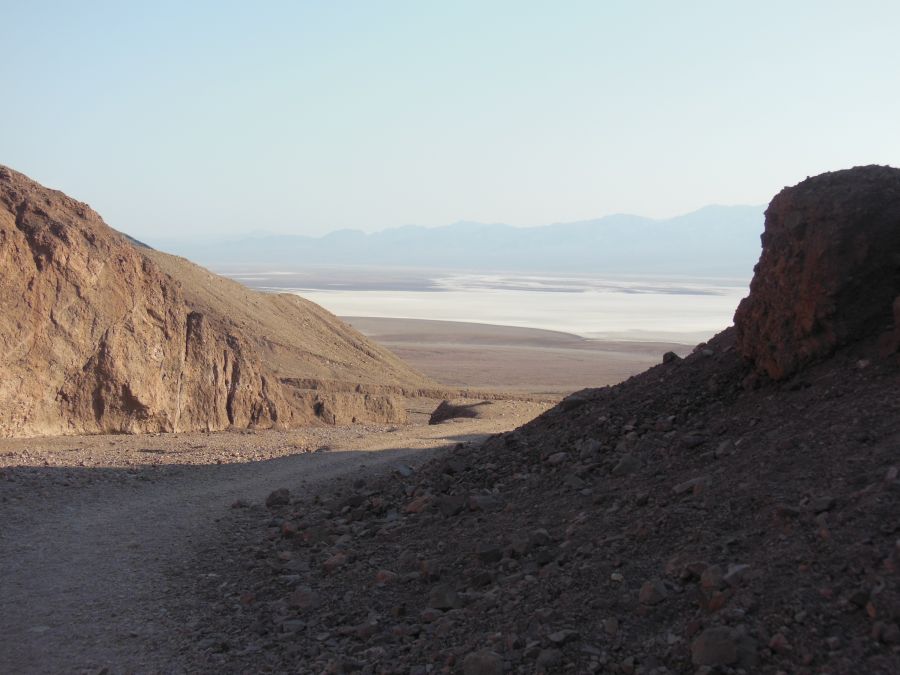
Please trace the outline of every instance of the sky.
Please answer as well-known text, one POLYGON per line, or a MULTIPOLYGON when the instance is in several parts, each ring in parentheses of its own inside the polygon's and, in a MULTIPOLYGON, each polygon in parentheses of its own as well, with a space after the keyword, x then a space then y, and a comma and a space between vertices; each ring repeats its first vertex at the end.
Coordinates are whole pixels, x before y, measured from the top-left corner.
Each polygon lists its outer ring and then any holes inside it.
POLYGON ((764 204, 783 187, 820 172, 871 163, 900 166, 900 4, 892 0, 743 2, 456 0, 301 2, 125 2, 0 0, 4 29, 0 69, 0 162, 91 204, 112 226, 151 242, 155 238, 225 236, 256 231, 318 235, 341 227, 372 231, 406 224, 439 225, 461 220, 529 225, 594 218, 617 212, 667 218, 709 204, 764 204))

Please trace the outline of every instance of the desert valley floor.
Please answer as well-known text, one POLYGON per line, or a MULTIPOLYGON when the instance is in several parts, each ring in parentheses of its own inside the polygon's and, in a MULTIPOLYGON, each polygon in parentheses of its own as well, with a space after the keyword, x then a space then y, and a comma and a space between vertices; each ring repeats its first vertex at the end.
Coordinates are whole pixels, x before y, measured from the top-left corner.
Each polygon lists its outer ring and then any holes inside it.
POLYGON ((388 348, 412 366, 445 385, 541 396, 558 397, 585 388, 617 383, 658 363, 663 353, 673 351, 683 356, 694 346, 657 341, 593 340, 563 332, 486 324, 425 320, 361 317, 344 317, 350 325, 388 348))

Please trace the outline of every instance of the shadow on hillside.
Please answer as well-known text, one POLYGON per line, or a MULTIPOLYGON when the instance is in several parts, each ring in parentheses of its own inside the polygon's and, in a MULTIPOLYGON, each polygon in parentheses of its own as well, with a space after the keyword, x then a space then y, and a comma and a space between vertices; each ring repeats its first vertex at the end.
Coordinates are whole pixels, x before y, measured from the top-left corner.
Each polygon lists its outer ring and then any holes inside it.
MULTIPOLYGON (((41 501, 41 510, 46 512, 56 496, 65 500, 73 495, 73 488, 102 488, 100 498, 109 499, 111 490, 121 488, 130 490, 162 484, 181 488, 195 486, 190 497, 215 499, 230 496, 246 496, 256 500, 263 498, 273 489, 315 483, 327 490, 335 480, 335 488, 348 481, 372 478, 397 472, 408 473, 410 465, 419 466, 432 457, 453 450, 456 445, 482 442, 491 435, 480 433, 449 435, 445 444, 432 448, 402 447, 369 451, 320 448, 316 450, 258 460, 229 461, 218 464, 195 464, 169 461, 143 462, 127 467, 83 466, 44 466, 28 463, 0 467, 0 512, 9 503, 41 501)), ((130 452, 149 459, 162 454, 178 456, 178 451, 163 452, 150 449, 141 449, 130 452)))

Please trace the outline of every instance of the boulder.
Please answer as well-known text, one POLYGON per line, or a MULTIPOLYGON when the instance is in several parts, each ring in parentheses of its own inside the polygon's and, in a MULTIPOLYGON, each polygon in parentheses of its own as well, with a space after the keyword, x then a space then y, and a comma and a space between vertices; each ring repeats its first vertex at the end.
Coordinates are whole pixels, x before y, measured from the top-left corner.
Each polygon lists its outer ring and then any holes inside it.
POLYGON ((878 166, 867 166, 818 175, 779 192, 766 210, 762 255, 755 269, 749 296, 741 302, 734 317, 739 352, 761 372, 776 380, 787 377, 812 361, 827 356, 839 347, 893 327, 895 300, 900 294, 900 169, 878 166))

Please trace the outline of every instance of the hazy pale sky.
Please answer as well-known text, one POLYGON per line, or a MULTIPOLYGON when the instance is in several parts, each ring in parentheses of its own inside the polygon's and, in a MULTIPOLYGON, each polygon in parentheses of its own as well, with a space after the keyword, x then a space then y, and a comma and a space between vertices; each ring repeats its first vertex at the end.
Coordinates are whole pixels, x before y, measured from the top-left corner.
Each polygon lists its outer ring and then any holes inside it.
POLYGON ((89 203, 113 226, 143 238, 264 230, 316 234, 343 227, 371 230, 404 224, 438 225, 462 219, 529 225, 590 218, 621 211, 653 216, 676 215, 710 203, 765 203, 779 189, 816 173, 867 163, 900 165, 900 3, 893 0, 818 1, 515 1, 166 2, 0 0, 4 44, 0 60, 0 161, 89 203))

